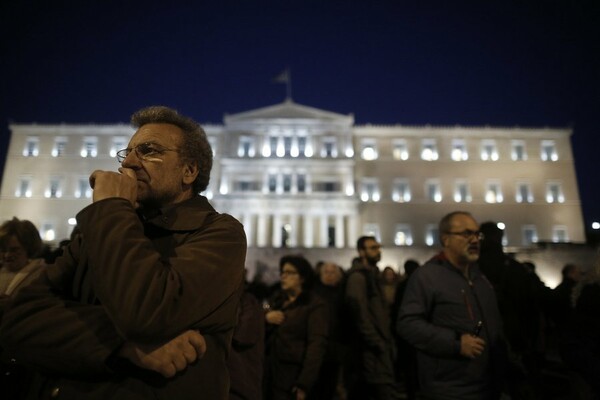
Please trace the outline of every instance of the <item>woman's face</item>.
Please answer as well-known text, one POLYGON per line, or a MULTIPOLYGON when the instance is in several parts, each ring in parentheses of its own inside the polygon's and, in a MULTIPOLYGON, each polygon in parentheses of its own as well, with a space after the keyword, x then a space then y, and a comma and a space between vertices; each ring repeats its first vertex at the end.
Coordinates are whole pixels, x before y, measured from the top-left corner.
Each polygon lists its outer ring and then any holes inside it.
POLYGON ((27 253, 25 249, 14 235, 10 236, 5 246, 1 249, 2 253, 2 267, 6 268, 10 271, 18 271, 27 265, 28 261, 27 253))
POLYGON ((300 293, 302 290, 302 286, 303 280, 295 267, 290 263, 284 263, 281 273, 281 286, 282 290, 287 291, 293 291, 296 293, 300 293))

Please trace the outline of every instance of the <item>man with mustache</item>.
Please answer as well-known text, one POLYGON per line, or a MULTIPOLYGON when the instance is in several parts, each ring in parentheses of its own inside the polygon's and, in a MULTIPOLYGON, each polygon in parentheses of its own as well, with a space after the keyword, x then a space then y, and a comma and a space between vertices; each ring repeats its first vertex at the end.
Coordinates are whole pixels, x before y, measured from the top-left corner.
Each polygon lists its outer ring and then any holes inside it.
POLYGON ((157 106, 140 110, 132 116, 132 123, 137 129, 127 148, 116 152, 120 171, 94 171, 90 177, 94 202, 76 215, 80 233, 65 250, 63 255, 29 286, 25 287, 5 310, 0 327, 0 345, 4 348, 6 357, 35 371, 36 375, 28 390, 29 398, 92 399, 180 399, 203 398, 224 400, 228 398, 229 376, 225 362, 236 319, 236 311, 243 283, 246 240, 242 225, 231 216, 216 212, 205 197, 199 195, 208 185, 212 163, 212 151, 204 131, 196 122, 167 107, 157 106))
POLYGON ((456 399, 469 400, 494 399, 499 397, 504 359, 504 343, 501 332, 501 320, 493 287, 477 267, 480 241, 483 237, 474 218, 467 212, 457 211, 443 217, 439 225, 439 237, 443 248, 441 252, 415 271, 409 280, 400 309, 396 327, 401 336, 417 349, 419 381, 423 396, 428 399, 456 399))

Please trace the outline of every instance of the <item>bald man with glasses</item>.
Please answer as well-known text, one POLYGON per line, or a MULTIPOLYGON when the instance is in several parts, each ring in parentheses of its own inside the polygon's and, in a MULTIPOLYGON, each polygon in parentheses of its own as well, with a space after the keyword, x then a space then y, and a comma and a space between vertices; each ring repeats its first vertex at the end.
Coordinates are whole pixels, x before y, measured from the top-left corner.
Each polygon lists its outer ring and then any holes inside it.
POLYGON ((453 399, 470 400, 495 399, 499 397, 505 356, 504 340, 502 336, 501 320, 493 287, 477 267, 481 241, 483 236, 476 221, 470 213, 458 210, 443 217, 439 225, 439 235, 443 250, 417 270, 410 278, 400 309, 396 325, 397 330, 402 337, 417 349, 419 381, 422 394, 426 399, 453 399))

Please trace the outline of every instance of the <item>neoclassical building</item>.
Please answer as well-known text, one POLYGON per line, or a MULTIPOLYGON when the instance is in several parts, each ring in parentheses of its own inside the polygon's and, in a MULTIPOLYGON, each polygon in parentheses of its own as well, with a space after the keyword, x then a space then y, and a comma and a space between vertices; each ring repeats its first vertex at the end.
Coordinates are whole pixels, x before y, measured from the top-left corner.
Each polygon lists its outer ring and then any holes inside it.
MULTIPOLYGON (((571 129, 442 126, 356 125, 353 117, 310 107, 288 100, 271 106, 225 116, 222 125, 204 125, 215 154, 214 168, 206 194, 218 210, 230 213, 244 223, 250 248, 352 248, 361 234, 375 234, 386 248, 431 247, 437 243, 437 223, 445 213, 459 209, 471 211, 480 222, 491 220, 505 224, 505 245, 517 248, 527 247, 536 242, 585 242, 584 228, 570 141, 571 129)), ((116 151, 126 147, 133 130, 127 125, 13 124, 0 196, 0 220, 16 217, 29 219, 38 226, 44 239, 54 243, 69 236, 77 212, 92 201, 87 177, 94 169, 117 169, 116 151)))

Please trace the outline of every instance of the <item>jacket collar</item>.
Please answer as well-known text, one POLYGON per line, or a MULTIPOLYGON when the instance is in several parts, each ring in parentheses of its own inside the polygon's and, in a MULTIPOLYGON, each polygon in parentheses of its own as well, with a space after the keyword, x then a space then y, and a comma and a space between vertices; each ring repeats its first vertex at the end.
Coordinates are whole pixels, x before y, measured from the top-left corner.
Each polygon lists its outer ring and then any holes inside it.
MULTIPOLYGON (((454 271, 464 277, 461 271, 450 262, 444 252, 440 250, 440 252, 432 257, 429 261, 443 266, 454 271)), ((472 280, 476 279, 478 276, 482 275, 477 264, 471 264, 469 267, 469 279, 472 280)))
POLYGON ((184 231, 197 229, 204 225, 206 218, 211 214, 217 213, 205 197, 199 195, 177 204, 165 207, 159 210, 138 210, 138 214, 143 221, 161 228, 173 231, 184 231))

